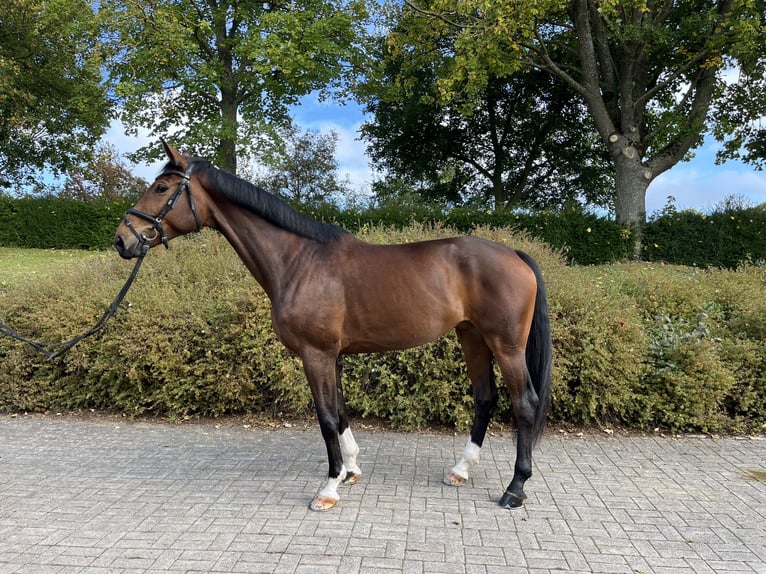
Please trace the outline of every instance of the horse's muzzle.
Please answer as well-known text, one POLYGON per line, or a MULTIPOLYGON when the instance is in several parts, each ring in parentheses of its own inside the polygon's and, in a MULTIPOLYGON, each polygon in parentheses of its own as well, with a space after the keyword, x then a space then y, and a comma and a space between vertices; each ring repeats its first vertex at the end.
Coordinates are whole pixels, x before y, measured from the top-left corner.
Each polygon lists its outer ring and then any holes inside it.
POLYGON ((114 246, 119 255, 124 259, 128 260, 137 257, 140 252, 140 247, 139 242, 132 237, 125 239, 119 234, 116 234, 114 241, 114 246))

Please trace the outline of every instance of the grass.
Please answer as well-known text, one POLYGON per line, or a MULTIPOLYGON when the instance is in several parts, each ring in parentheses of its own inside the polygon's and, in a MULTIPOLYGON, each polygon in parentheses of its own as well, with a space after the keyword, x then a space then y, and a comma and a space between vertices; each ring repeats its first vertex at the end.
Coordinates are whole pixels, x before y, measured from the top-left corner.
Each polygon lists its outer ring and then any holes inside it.
POLYGON ((40 277, 44 277, 56 273, 77 262, 97 257, 104 257, 107 252, 99 252, 79 250, 44 249, 33 249, 0 247, 0 288, 9 288, 16 287, 28 280, 40 277))

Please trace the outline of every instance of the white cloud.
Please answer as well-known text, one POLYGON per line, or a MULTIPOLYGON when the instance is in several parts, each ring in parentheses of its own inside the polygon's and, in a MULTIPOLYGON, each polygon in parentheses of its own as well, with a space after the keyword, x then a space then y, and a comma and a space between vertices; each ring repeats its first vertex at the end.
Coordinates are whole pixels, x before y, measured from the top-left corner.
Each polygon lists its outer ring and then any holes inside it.
POLYGON ((368 193, 375 176, 366 153, 366 145, 360 138, 360 130, 364 117, 359 107, 351 102, 343 104, 332 100, 320 101, 316 95, 309 95, 303 99, 301 104, 291 109, 296 124, 306 130, 315 130, 323 134, 335 131, 338 136, 336 156, 339 166, 339 173, 342 178, 348 176, 352 189, 357 192, 368 193))
POLYGON ((365 151, 365 145, 359 138, 359 130, 361 122, 357 123, 352 126, 344 126, 332 121, 325 121, 310 127, 310 129, 315 129, 321 133, 329 133, 334 131, 338 137, 336 148, 336 159, 338 163, 338 171, 342 179, 347 177, 354 191, 365 193, 369 192, 374 176, 370 163, 365 151))
MULTIPOLYGON (((149 131, 145 129, 139 129, 137 136, 130 136, 126 134, 125 128, 120 120, 113 120, 109 128, 102 139, 106 142, 114 146, 118 153, 122 156, 136 151, 147 144, 152 145, 160 145, 159 141, 149 135, 149 131)), ((133 175, 140 177, 150 182, 154 180, 164 163, 163 161, 157 161, 149 164, 142 162, 130 166, 133 175)))

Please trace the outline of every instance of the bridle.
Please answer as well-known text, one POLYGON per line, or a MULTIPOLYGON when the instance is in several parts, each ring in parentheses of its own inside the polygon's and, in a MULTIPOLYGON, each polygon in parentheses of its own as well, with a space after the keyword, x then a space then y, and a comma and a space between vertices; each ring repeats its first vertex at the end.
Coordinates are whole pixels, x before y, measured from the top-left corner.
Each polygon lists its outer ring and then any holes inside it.
POLYGON ((168 249, 168 239, 163 226, 162 221, 173 208, 181 194, 186 191, 188 196, 190 207, 195 221, 196 231, 200 231, 200 225, 198 216, 192 193, 190 187, 190 180, 192 169, 191 163, 186 171, 170 170, 166 171, 161 175, 176 175, 181 177, 181 181, 174 192, 158 215, 154 216, 132 207, 127 210, 124 216, 124 222, 128 228, 139 241, 142 245, 149 245, 159 236, 163 245, 168 249), (132 215, 151 223, 155 234, 148 238, 143 232, 139 233, 127 216, 132 215))

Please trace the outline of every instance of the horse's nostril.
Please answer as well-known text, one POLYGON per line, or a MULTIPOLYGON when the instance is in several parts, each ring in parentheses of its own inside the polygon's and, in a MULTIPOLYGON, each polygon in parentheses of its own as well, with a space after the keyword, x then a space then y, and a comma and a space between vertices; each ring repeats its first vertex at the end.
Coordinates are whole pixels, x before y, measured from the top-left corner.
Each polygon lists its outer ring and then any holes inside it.
POLYGON ((131 251, 130 247, 123 238, 121 235, 116 235, 114 242, 114 246, 116 250, 121 257, 125 259, 131 259, 134 255, 131 251))

